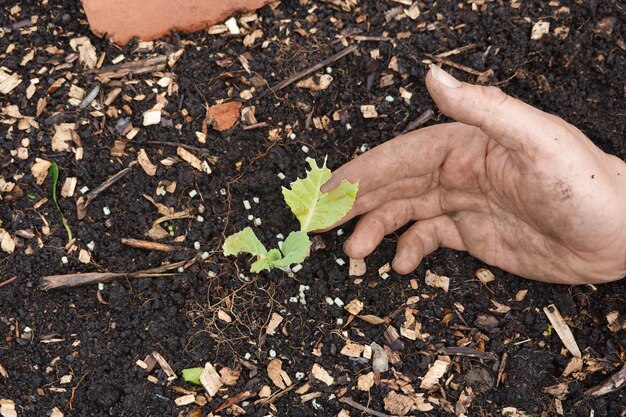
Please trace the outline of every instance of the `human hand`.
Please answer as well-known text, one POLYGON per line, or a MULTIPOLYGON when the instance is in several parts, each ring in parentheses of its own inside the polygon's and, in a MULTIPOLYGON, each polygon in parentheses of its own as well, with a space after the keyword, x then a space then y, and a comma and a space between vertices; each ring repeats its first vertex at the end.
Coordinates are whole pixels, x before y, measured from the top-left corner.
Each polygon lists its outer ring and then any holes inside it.
POLYGON ((372 253, 384 237, 411 221, 415 222, 400 236, 392 266, 398 273, 406 274, 414 270, 425 256, 441 247, 467 251, 480 260, 517 275, 541 281, 566 284, 599 283, 620 279, 626 275, 626 163, 600 150, 581 131, 558 117, 541 111, 507 95, 497 88, 478 86, 460 82, 434 65, 426 78, 426 87, 441 111, 458 122, 427 127, 393 139, 358 157, 336 170, 324 189, 331 189, 343 179, 361 184, 354 207, 341 223, 361 214, 353 233, 343 247, 350 257, 360 259, 372 253))

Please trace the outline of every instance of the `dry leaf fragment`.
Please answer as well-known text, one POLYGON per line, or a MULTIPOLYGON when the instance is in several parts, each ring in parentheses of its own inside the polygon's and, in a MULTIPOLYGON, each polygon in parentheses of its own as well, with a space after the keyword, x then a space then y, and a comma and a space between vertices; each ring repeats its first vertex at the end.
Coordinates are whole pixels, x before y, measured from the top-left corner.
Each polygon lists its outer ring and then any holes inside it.
POLYGON ((385 410, 394 415, 405 416, 411 409, 414 404, 414 402, 412 398, 408 396, 396 393, 395 391, 390 391, 388 395, 384 398, 384 404, 385 410))
POLYGON ((495 280, 495 277, 493 273, 487 269, 481 268, 481 269, 477 270, 475 276, 484 284, 486 284, 495 280))
POLYGON ((234 369, 227 367, 225 367, 220 370, 221 379, 224 385, 231 386, 237 385, 236 384, 241 372, 241 366, 234 369))
POLYGON ((216 105, 209 107, 206 111, 206 116, 208 124, 214 129, 218 131, 223 131, 229 129, 234 126, 240 115, 240 110, 242 106, 242 102, 233 101, 216 105))
POLYGON ((94 69, 96 65, 97 61, 97 54, 95 48, 91 43, 89 37, 78 37, 70 40, 70 46, 74 51, 78 51, 79 55, 79 62, 89 69, 94 69))
POLYGON ((15 249, 16 245, 16 242, 6 230, 2 228, 0 228, 0 249, 7 253, 13 253, 15 249))
POLYGON ((146 174, 150 176, 154 176, 155 175, 157 170, 157 166, 151 162, 145 150, 144 149, 140 149, 139 154, 138 152, 137 160, 142 168, 144 170, 146 174))
POLYGON ((374 325, 378 325, 385 324, 387 323, 385 319, 379 317, 374 315, 358 315, 357 317, 362 320, 370 324, 374 325))
POLYGON ((160 123, 161 119, 161 111, 159 110, 150 109, 143 113, 143 126, 145 126, 156 125, 160 123))
POLYGON ((503 314, 509 313, 511 309, 512 308, 508 306, 500 303, 494 300, 490 301, 494 304, 495 308, 490 309, 490 311, 503 314))
POLYGON ((568 362, 568 363, 564 371, 563 372, 563 377, 566 377, 573 373, 582 371, 583 366, 583 362, 582 358, 574 357, 568 362))
POLYGON ((449 289, 449 283, 450 279, 446 276, 440 276, 427 269, 425 277, 425 283, 429 286, 443 289, 447 293, 449 289))
POLYGON ((374 105, 361 105, 360 108, 362 114, 364 118, 368 119, 369 118, 374 118, 378 117, 378 114, 374 105))
POLYGON ((51 165, 51 162, 38 158, 36 158, 35 162, 31 168, 31 173, 36 178, 36 182, 38 185, 42 185, 48 173, 48 171, 51 165))
POLYGON ((380 373, 388 371, 389 367, 389 359, 386 351, 381 346, 374 342, 370 346, 372 350, 372 370, 375 372, 380 373))
POLYGON ((566 383, 562 383, 543 388, 543 392, 547 394, 551 395, 560 400, 564 399, 568 392, 568 384, 566 383))
POLYGON ((448 370, 451 362, 449 356, 440 356, 428 370, 425 376, 424 376, 420 385, 420 388, 429 390, 436 384, 437 384, 440 378, 443 377, 448 370))
POLYGON ((409 8, 404 10, 404 13, 412 20, 416 20, 420 15, 421 14, 418 6, 418 2, 417 1, 413 3, 412 3, 410 7, 409 8))
POLYGON ((349 276, 362 276, 365 274, 366 270, 366 264, 364 259, 358 259, 350 258, 349 263, 349 276))
POLYGON ((223 384, 220 376, 217 372, 214 367, 211 363, 207 362, 204 369, 199 378, 201 383, 211 397, 215 396, 219 389, 223 384))
POLYGON ((611 332, 617 332, 621 330, 626 330, 626 319, 620 316, 619 311, 610 311, 606 316, 607 322, 608 322, 607 326, 611 332))
POLYGON ((369 372, 369 373, 362 375, 359 376, 357 380, 357 389, 363 391, 369 391, 374 384, 375 380, 375 377, 374 372, 369 372))
POLYGON ((271 393, 271 389, 269 386, 265 385, 260 389, 258 396, 259 395, 260 398, 266 398, 270 397, 271 393))
POLYGON ((270 320, 267 326, 265 334, 274 335, 277 328, 283 320, 283 318, 280 314, 273 312, 270 320))
POLYGON ((555 305, 551 304, 543 309, 544 313, 545 313, 557 334, 565 346, 574 357, 582 357, 580 350, 569 327, 562 317, 559 311, 555 305))
POLYGON ((314 364, 311 372, 314 377, 329 386, 334 384, 334 378, 322 367, 318 364, 314 364))
POLYGON ((61 190, 61 196, 64 197, 72 197, 74 194, 77 183, 77 178, 75 177, 67 177, 65 180, 61 190))
POLYGON ((354 299, 345 305, 344 308, 348 312, 353 315, 357 315, 363 310, 364 304, 363 302, 357 299, 354 299))
POLYGON ((319 91, 324 90, 329 87, 333 79, 332 75, 324 74, 320 76, 313 76, 298 82, 296 85, 296 87, 307 89, 314 91, 319 91))
POLYGON ((267 370, 268 376, 274 385, 280 389, 285 389, 286 387, 285 383, 282 377, 282 361, 279 359, 273 359, 268 363, 267 370))

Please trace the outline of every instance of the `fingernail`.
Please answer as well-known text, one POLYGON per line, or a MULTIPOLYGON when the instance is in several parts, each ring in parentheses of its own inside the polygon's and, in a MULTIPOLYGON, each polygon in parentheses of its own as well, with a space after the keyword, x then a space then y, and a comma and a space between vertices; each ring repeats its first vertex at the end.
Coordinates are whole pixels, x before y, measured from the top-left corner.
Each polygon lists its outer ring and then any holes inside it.
POLYGON ((441 84, 448 88, 457 88, 461 86, 461 82, 455 78, 439 67, 431 63, 430 68, 432 76, 441 84))

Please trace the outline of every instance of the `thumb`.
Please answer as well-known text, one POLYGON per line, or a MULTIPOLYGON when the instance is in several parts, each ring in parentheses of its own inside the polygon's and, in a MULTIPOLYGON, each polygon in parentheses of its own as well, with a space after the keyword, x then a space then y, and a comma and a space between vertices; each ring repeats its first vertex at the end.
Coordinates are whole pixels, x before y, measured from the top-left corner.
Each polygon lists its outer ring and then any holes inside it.
POLYGON ((442 113, 459 122, 478 127, 487 135, 505 147, 514 150, 521 150, 526 147, 543 147, 539 141, 546 135, 546 126, 553 125, 556 117, 541 111, 521 101, 507 95, 496 87, 475 85, 461 82, 437 66, 431 64, 431 68, 426 77, 426 85, 430 94, 442 113))

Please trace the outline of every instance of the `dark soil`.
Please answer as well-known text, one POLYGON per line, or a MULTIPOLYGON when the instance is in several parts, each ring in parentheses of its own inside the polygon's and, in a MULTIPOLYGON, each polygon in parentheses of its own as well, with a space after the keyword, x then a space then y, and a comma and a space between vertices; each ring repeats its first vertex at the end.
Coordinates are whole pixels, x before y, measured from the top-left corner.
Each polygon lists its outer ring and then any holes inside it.
MULTIPOLYGON (((98 82, 74 60, 67 68, 40 75, 35 96, 26 100, 26 89, 40 67, 55 68, 71 53, 70 39, 88 35, 99 54, 106 52, 105 65, 122 52, 128 61, 148 56, 135 51, 137 42, 121 48, 92 36, 77 1, 20 2, 21 12, 13 16, 9 10, 19 2, 6 0, 1 5, 0 26, 37 15, 37 32, 6 31, 0 39, 0 65, 22 74, 23 82, 11 94, 0 96, 0 108, 17 103, 23 115, 35 115, 37 99, 45 96, 48 107, 37 119, 41 127, 28 132, 0 123, 0 176, 9 179, 22 173, 17 182, 24 192, 20 199, 0 201, 0 223, 12 236, 19 230, 32 230, 34 239, 19 238, 15 254, 0 253, 0 282, 17 275, 17 280, 0 288, 0 362, 10 375, 0 379, 0 399, 14 400, 19 416, 48 416, 55 406, 69 416, 151 416, 188 415, 196 406, 176 407, 174 386, 194 389, 179 379, 166 387, 166 376, 158 367, 151 373, 162 382, 154 385, 134 362, 157 350, 179 375, 182 369, 210 363, 233 368, 248 354, 258 373, 244 368, 238 382, 200 409, 204 417, 228 398, 248 389, 256 395, 239 405, 251 416, 334 416, 348 406, 337 401, 337 391, 345 386, 355 401, 382 412, 389 387, 376 385, 368 394, 353 388, 359 374, 370 372, 371 363, 360 363, 338 353, 347 337, 356 343, 385 345, 384 328, 356 320, 344 329, 336 319, 349 319, 346 310, 326 304, 325 297, 364 301, 365 313, 384 317, 399 309, 392 322, 398 329, 404 317, 402 306, 409 296, 427 294, 418 304, 418 319, 430 337, 425 341, 402 339, 401 362, 394 367, 412 380, 415 388, 442 346, 456 346, 461 337, 469 337, 470 345, 507 358, 506 377, 496 388, 497 362, 453 356, 452 381, 430 395, 454 404, 465 386, 472 385, 476 394, 469 416, 499 416, 503 407, 515 407, 533 416, 556 416, 555 400, 542 389, 566 381, 570 391, 562 403, 565 416, 618 417, 626 411, 626 395, 623 390, 600 398, 587 398, 582 392, 610 376, 625 361, 626 331, 610 332, 605 315, 614 310, 626 315, 626 281, 599 286, 566 287, 531 282, 492 268, 463 253, 441 250, 428 257, 414 274, 381 280, 377 269, 393 258, 395 237, 391 236, 370 258, 363 283, 357 286, 335 259, 346 259, 341 247, 353 224, 319 236, 326 248, 316 250, 293 279, 281 271, 248 275, 249 260, 225 258, 220 251, 224 236, 251 224, 249 212, 263 221, 255 230, 264 243, 276 244, 276 235, 296 228, 296 221, 283 202, 279 189, 305 172, 304 157, 327 158, 332 169, 360 153, 363 144, 372 147, 402 132, 409 123, 434 105, 424 87, 425 53, 435 54, 473 43, 475 48, 448 58, 478 71, 494 70, 488 83, 576 125, 604 150, 626 159, 626 74, 624 8, 620 1, 561 2, 569 11, 538 2, 523 2, 516 10, 507 2, 465 2, 420 2, 420 18, 386 22, 383 14, 400 3, 361 0, 356 11, 343 12, 324 2, 283 1, 275 10, 267 6, 258 11, 264 36, 251 47, 243 46, 241 37, 180 34, 155 43, 155 51, 163 53, 183 45, 185 52, 173 69, 179 89, 165 108, 170 125, 142 127, 142 113, 154 105, 154 91, 143 81, 160 79, 155 75, 137 76, 138 84, 125 85, 122 95, 146 95, 143 101, 117 99, 114 106, 130 105, 133 125, 141 128, 121 159, 111 157, 116 120, 93 116, 66 103, 70 81, 48 96, 47 89, 58 78, 73 73, 78 85, 88 91, 98 82), (256 105, 256 117, 268 127, 246 131, 241 124, 221 133, 210 130, 205 146, 198 143, 194 132, 201 131, 206 105, 239 94, 255 73, 272 85, 344 48, 336 35, 355 32, 370 36, 391 36, 410 31, 409 38, 359 44, 359 51, 331 64, 333 81, 329 89, 316 93, 290 86, 274 94, 257 92, 243 106, 256 105), (169 222, 188 248, 197 240, 210 257, 173 276, 122 280, 105 284, 99 299, 97 285, 44 292, 38 286, 42 276, 87 271, 135 271, 189 258, 189 252, 163 253, 130 248, 119 243, 122 236, 141 239, 159 215, 144 193, 177 210, 192 209, 195 218, 169 222), (141 147, 159 167, 156 177, 147 176, 139 166, 95 199, 83 221, 76 219, 76 197, 59 199, 80 248, 93 241, 92 263, 84 264, 64 249, 67 237, 51 201, 35 209, 38 200, 51 195, 50 177, 39 187, 29 170, 36 157, 58 161, 61 182, 70 175, 91 189, 132 162, 141 147), (315 362, 334 375, 337 384, 330 387, 311 378, 311 391, 323 392, 315 401, 303 403, 293 389, 274 401, 275 411, 254 403, 259 387, 266 385, 277 391, 265 372, 272 349, 296 384, 296 371, 308 376, 315 362), (604 365, 581 380, 561 376, 569 357, 541 309, 553 302, 569 321, 581 351, 604 365), (53 125, 45 121, 58 111, 66 122, 82 121, 76 130, 84 145, 84 159, 76 161, 72 153, 54 153, 50 147, 53 125), (147 143, 166 140, 201 147, 217 159, 209 176, 182 162, 166 168, 158 161, 176 154, 176 147, 147 143), (423 277, 427 269, 452 278, 449 293, 424 285, 423 277), (549 20, 552 32, 539 41, 529 40, 533 21, 549 20), (266 336, 263 331, 273 311, 285 317, 275 336, 266 336), (10 156, 24 138, 30 138, 29 159, 21 160, 10 156), (177 181, 175 193, 160 197, 154 192, 161 180, 177 181), (363 120, 359 106, 372 103, 385 118, 363 120), (473 275, 484 266, 496 274, 496 281, 483 286, 473 275), (306 305, 290 302, 301 284, 309 286, 306 305), (594 31, 600 19, 615 17, 611 33, 594 31), (491 313, 491 299, 513 307, 508 314, 491 313), (329 129, 316 129, 306 118, 330 117, 329 129), (381 73, 394 73, 394 85, 380 89, 378 80, 381 73), (495 316, 494 328, 481 327, 480 315, 495 316), (247 52, 252 75, 244 70, 237 57, 247 52), (38 48, 33 60, 23 66, 19 64, 30 48, 38 48), (560 25, 570 29, 566 40, 551 34, 560 25), (268 141, 269 129, 282 128, 280 141, 268 141), (235 320, 229 324, 217 319, 219 307, 235 320), (399 86, 413 93, 409 104, 399 97, 399 86), (297 26, 318 31, 305 37, 294 32, 297 26), (50 44, 64 50, 57 56, 44 51, 50 44), (525 288, 529 292, 522 302, 515 302, 515 294, 525 288), (401 73, 386 68, 395 55, 401 73), (243 200, 261 199, 247 212, 243 200), (379 48, 381 60, 372 60, 369 51, 379 48), (73 375, 71 383, 60 385, 61 376, 73 375), (233 61, 226 69, 216 64, 225 58, 233 61), (420 288, 411 290, 410 279, 416 279, 420 288), (290 139, 285 125, 290 125, 296 136, 290 139), (33 329, 30 338, 23 335, 25 326, 33 329), (333 112, 340 111, 342 120, 333 121, 333 112), (314 347, 321 347, 322 356, 312 355, 314 347), (53 233, 44 234, 45 218, 53 233), (465 308, 457 315, 455 302, 465 308)), ((458 70, 450 70, 458 78, 475 83, 477 77, 458 70)), ((444 407, 436 406, 427 416, 451 415, 444 407)), ((113 88, 103 83, 100 101, 113 88)))

